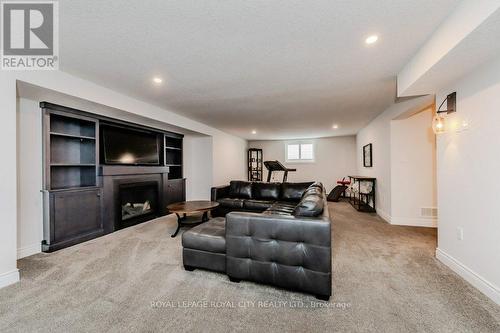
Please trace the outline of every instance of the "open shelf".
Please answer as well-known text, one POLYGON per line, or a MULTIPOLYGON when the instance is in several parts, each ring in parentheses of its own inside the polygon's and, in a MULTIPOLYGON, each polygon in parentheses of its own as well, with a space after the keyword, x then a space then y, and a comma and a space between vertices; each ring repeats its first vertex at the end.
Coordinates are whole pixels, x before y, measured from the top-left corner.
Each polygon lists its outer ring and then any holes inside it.
POLYGON ((56 189, 79 188, 92 186, 96 186, 96 177, 95 166, 58 166, 56 167, 52 166, 50 170, 51 189, 56 189))
POLYGON ((50 166, 53 167, 63 167, 76 166, 74 167, 81 166, 96 166, 96 164, 91 163, 87 164, 83 163, 51 163, 50 166))
POLYGON ((57 136, 51 136, 50 145, 50 160, 51 164, 96 164, 96 147, 95 140, 83 140, 75 137, 57 136))
POLYGON ((49 190, 57 190, 90 187, 97 186, 96 172, 97 170, 97 156, 96 138, 97 126, 96 122, 77 117, 67 116, 51 113, 50 118, 48 135, 49 139, 47 153, 47 162, 49 185, 49 190))
POLYGON ((74 136, 78 137, 91 138, 96 138, 95 122, 85 120, 77 118, 70 117, 53 114, 52 113, 50 121, 50 132, 59 135, 74 136))
POLYGON ((179 165, 175 166, 169 166, 169 171, 168 178, 171 179, 178 179, 182 178, 182 165, 179 165))
POLYGON ((97 138, 93 137, 85 136, 68 134, 55 132, 50 132, 50 135, 53 136, 59 136, 63 137, 72 138, 83 140, 94 140, 97 138))
POLYGON ((164 148, 165 146, 164 155, 164 160, 165 166, 169 167, 169 172, 168 179, 181 179, 183 176, 183 139, 181 138, 172 137, 165 135, 164 148))
POLYGON ((176 148, 180 150, 182 150, 182 143, 183 139, 181 138, 174 138, 165 136, 165 147, 168 148, 173 149, 171 148, 176 148))
POLYGON ((166 151, 165 156, 165 165, 169 166, 174 165, 182 165, 182 151, 178 151, 174 152, 170 151, 166 151))

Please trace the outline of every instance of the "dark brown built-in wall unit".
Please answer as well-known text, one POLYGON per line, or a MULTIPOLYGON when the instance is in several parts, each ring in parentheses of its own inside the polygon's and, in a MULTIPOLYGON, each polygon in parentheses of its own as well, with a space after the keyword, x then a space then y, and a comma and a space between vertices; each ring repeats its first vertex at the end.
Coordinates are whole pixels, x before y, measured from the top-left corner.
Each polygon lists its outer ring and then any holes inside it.
POLYGON ((44 238, 42 242, 42 251, 49 252, 64 248, 133 225, 167 214, 166 206, 171 203, 185 200, 185 178, 183 178, 183 135, 135 124, 45 102, 40 104, 43 114, 44 172, 44 238))

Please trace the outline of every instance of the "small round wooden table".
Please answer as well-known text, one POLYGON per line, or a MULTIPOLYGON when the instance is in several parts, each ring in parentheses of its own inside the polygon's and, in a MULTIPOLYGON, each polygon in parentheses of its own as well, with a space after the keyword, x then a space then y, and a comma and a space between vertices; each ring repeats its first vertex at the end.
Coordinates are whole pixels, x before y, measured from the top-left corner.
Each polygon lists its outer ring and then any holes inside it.
POLYGON ((185 201, 171 204, 167 206, 168 211, 177 215, 177 219, 178 225, 176 231, 170 237, 175 237, 179 231, 182 226, 195 226, 208 221, 208 212, 219 206, 219 202, 207 201, 185 201), (186 215, 191 213, 203 213, 202 220, 197 222, 186 222, 186 215))

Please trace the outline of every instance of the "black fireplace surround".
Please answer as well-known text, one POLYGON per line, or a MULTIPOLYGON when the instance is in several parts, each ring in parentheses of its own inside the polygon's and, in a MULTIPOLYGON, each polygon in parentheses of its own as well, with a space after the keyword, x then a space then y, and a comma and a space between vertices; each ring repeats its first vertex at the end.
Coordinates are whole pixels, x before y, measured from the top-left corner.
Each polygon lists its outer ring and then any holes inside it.
POLYGON ((109 232, 111 232, 150 220, 156 217, 165 215, 167 202, 166 194, 167 190, 168 167, 147 167, 125 166, 104 166, 100 168, 100 176, 102 180, 103 187, 104 215, 104 228, 109 232))

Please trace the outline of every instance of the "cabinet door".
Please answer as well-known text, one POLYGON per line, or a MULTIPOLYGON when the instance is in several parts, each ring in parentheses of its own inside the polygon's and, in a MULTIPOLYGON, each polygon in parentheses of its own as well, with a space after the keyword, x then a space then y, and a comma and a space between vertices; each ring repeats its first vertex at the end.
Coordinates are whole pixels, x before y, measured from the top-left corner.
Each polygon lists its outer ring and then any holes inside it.
POLYGON ((173 180, 168 180, 166 186, 166 199, 167 205, 172 203, 185 201, 185 179, 177 179, 173 180))
POLYGON ((52 242, 59 242, 91 233, 97 231, 102 230, 101 205, 101 194, 100 189, 91 189, 86 190, 55 192, 51 193, 51 206, 52 210, 51 233, 52 242))

